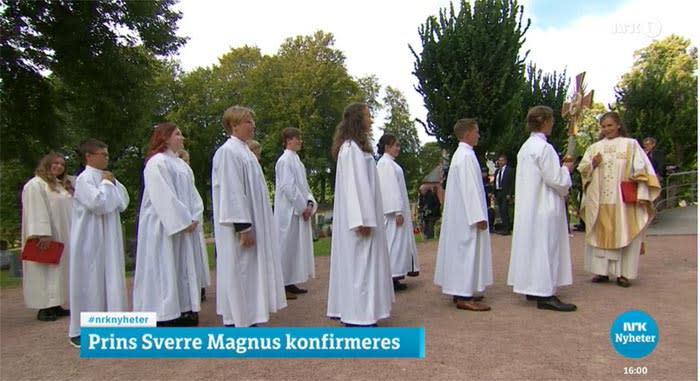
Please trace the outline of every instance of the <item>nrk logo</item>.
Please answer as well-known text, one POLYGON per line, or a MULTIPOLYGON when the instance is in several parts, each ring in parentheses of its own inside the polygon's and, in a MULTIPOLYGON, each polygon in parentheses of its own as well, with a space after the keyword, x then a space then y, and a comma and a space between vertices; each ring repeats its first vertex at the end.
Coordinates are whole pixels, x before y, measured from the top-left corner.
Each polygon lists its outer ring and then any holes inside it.
POLYGON ((659 340, 659 330, 655 321, 650 315, 643 311, 628 311, 619 316, 612 325, 610 334, 610 338, 613 346, 618 353, 626 358, 635 359, 641 359, 651 354, 655 349, 659 340))

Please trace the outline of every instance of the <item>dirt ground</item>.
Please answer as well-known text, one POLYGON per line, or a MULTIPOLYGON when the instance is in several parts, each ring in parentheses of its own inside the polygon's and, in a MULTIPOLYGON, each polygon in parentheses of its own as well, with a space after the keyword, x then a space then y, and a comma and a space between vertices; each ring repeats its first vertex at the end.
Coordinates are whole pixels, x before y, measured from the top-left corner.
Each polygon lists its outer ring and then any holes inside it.
MULTIPOLYGON (((199 380, 238 379, 332 380, 363 379, 371 380, 420 379, 454 380, 458 379, 499 380, 525 379, 530 380, 557 379, 593 380, 640 379, 691 380, 697 378, 697 235, 651 236, 647 239, 647 255, 642 256, 638 278, 629 289, 624 289, 611 283, 601 285, 590 283, 591 275, 583 271, 583 234, 578 232, 571 239, 574 285, 559 290, 560 299, 579 305, 578 312, 562 313, 535 309, 535 304, 513 293, 506 284, 511 238, 493 234, 494 285, 487 289, 486 300, 494 307, 489 313, 457 310, 432 282, 437 240, 419 244, 421 276, 407 279, 408 289, 397 294, 391 318, 379 323, 385 327, 426 327, 426 358, 422 360, 96 360, 80 359, 78 350, 69 345, 67 337, 68 320, 64 318, 54 322, 40 322, 35 319, 36 311, 25 308, 20 288, 3 289, 0 298, 0 376, 3 380, 50 379, 54 380, 135 379, 199 380), (609 338, 611 324, 619 315, 629 310, 642 310, 651 314, 659 326, 660 338, 655 351, 644 360, 629 360, 616 353, 609 338), (648 371, 646 376, 624 375, 626 366, 644 366, 648 371)), ((317 279, 306 283, 309 293, 289 302, 288 307, 272 316, 269 327, 318 327, 339 325, 325 317, 329 263, 329 257, 318 257, 316 261, 317 279)), ((215 290, 211 288, 201 314, 201 326, 221 326, 221 319, 215 315, 215 290)))

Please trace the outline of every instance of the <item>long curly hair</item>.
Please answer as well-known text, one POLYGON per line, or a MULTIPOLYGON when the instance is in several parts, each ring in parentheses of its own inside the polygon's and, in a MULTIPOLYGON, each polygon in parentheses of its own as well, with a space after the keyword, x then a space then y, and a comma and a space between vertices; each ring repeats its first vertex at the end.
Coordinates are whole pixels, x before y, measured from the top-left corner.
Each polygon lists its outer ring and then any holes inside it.
POLYGON ((58 158, 65 159, 64 155, 54 152, 50 152, 41 159, 34 173, 38 177, 42 178, 48 185, 51 190, 58 193, 59 191, 58 186, 59 184, 72 195, 74 192, 73 186, 66 176, 65 165, 64 166, 64 172, 58 176, 52 175, 51 168, 53 161, 58 158))
POLYGON ((153 156, 158 153, 165 152, 168 148, 167 141, 178 127, 172 123, 162 123, 157 125, 153 133, 149 150, 146 155, 145 162, 146 162, 153 156))
POLYGON ((353 103, 346 107, 343 114, 343 119, 336 128, 331 152, 334 159, 336 160, 341 146, 345 141, 350 140, 355 141, 363 152, 373 153, 368 132, 365 130, 364 121, 365 113, 370 111, 366 103, 353 103))

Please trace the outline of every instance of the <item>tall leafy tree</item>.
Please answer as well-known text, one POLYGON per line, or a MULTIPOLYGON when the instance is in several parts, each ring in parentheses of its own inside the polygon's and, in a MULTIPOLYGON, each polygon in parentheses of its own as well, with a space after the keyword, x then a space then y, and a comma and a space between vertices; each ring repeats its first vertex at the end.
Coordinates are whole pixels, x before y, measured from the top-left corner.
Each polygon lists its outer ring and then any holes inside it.
MULTIPOLYGON (((141 148, 157 104, 155 77, 161 69, 160 58, 175 53, 185 40, 174 34, 181 14, 171 9, 176 0, 138 1, 118 0, 100 1, 37 0, 33 1, 8 0, 3 2, 0 25, 1 105, 0 129, 4 148, 0 155, 3 161, 14 161, 24 167, 24 171, 12 172, 27 179, 38 158, 50 150, 76 146, 79 141, 87 137, 94 137, 104 140, 109 144, 113 171, 125 184, 134 198, 139 181, 142 158, 141 148)), ((135 214, 136 203, 131 203, 126 222, 135 214)), ((19 207, 2 201, 2 208, 19 207)), ((69 162, 78 161, 74 154, 69 162)))
POLYGON ((319 196, 319 202, 324 203, 328 187, 332 187, 335 168, 330 152, 331 143, 335 128, 342 117, 343 110, 349 102, 364 100, 357 83, 347 72, 344 53, 334 47, 333 34, 317 31, 313 35, 288 38, 281 46, 276 55, 264 57, 253 72, 244 92, 245 101, 256 111, 257 137, 262 145, 262 163, 269 178, 274 178, 274 165, 283 149, 281 130, 291 126, 302 129, 304 145, 300 154, 309 173, 309 184, 319 196))
POLYGON ((427 121, 422 122, 426 132, 435 137, 442 147, 452 151, 457 147, 457 141, 451 131, 457 119, 468 117, 477 117, 481 128, 481 150, 487 150, 496 144, 503 131, 511 128, 520 109, 521 102, 519 95, 522 87, 525 55, 521 57, 519 52, 530 22, 522 23, 523 7, 518 5, 516 1, 496 0, 475 0, 473 7, 468 1, 462 0, 458 12, 451 3, 449 9, 441 9, 438 16, 430 16, 419 29, 422 51, 411 50, 415 58, 414 73, 418 80, 417 90, 422 96, 428 112, 427 121))
POLYGON ((672 158, 671 162, 687 167, 696 166, 697 152, 697 103, 698 85, 697 76, 698 64, 696 47, 690 47, 690 40, 676 35, 672 35, 662 40, 656 41, 635 53, 635 62, 631 71, 624 75, 616 90, 616 95, 618 106, 622 112, 623 121, 633 136, 642 139, 647 136, 655 137, 658 143, 672 158))
POLYGON ((383 131, 396 136, 401 146, 401 152, 396 161, 403 167, 405 178, 409 193, 412 194, 416 191, 421 178, 419 157, 421 148, 414 120, 411 116, 405 96, 397 89, 390 86, 385 87, 385 94, 383 101, 387 109, 383 131))
POLYGON ((526 127, 526 116, 530 108, 537 105, 545 105, 551 107, 554 113, 554 126, 549 140, 560 153, 565 152, 568 136, 568 122, 561 115, 562 106, 567 100, 567 93, 569 89, 570 80, 567 76, 566 69, 559 73, 555 72, 545 73, 533 63, 528 63, 525 75, 525 85, 522 91, 521 100, 521 106, 517 118, 514 122, 511 129, 505 131, 503 135, 499 137, 499 143, 496 147, 498 152, 506 153, 513 162, 516 158, 517 151, 522 144, 529 136, 529 132, 526 127))
POLYGON ((173 121, 179 126, 186 138, 185 145, 190 152, 190 158, 198 189, 204 200, 205 212, 209 213, 209 205, 212 156, 217 147, 226 139, 226 133, 222 126, 221 119, 225 109, 236 104, 245 104, 243 93, 252 71, 256 68, 262 58, 260 51, 257 47, 245 46, 231 50, 220 58, 218 64, 208 68, 199 68, 179 76, 172 85, 173 89, 171 93, 174 99, 174 105, 167 115, 167 119, 173 121))

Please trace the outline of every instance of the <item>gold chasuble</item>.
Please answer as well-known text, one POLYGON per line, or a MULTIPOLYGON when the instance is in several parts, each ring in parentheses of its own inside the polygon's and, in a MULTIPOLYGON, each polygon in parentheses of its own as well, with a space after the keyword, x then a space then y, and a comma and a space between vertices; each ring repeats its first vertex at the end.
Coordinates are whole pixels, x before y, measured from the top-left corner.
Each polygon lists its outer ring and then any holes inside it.
POLYGON ((584 191, 584 200, 581 212, 586 224, 586 243, 596 248, 610 250, 621 249, 631 244, 646 228, 655 214, 652 202, 660 195, 659 181, 647 156, 634 138, 617 137, 612 139, 604 139, 591 145, 586 151, 578 168, 582 176, 584 191), (621 187, 622 181, 635 181, 637 185, 637 202, 629 205, 623 201, 621 187), (592 165, 592 160, 598 153, 602 153, 602 161, 594 171, 592 165))

